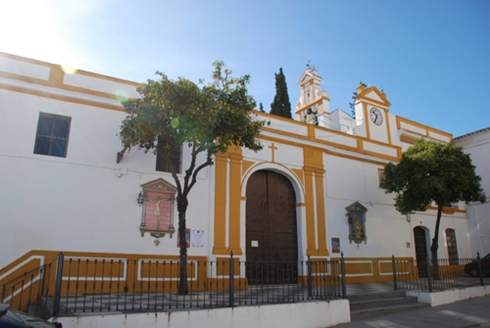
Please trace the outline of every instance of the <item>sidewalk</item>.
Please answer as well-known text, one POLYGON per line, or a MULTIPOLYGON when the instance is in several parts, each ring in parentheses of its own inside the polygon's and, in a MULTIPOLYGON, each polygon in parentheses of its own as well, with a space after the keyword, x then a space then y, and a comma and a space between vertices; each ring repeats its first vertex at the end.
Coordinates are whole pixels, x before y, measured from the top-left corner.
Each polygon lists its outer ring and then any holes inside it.
POLYGON ((490 296, 476 298, 439 307, 427 308, 412 311, 408 311, 370 318, 367 318, 347 324, 335 326, 337 328, 345 328, 349 327, 358 328, 364 327, 373 328, 411 328, 440 327, 490 327, 490 296))

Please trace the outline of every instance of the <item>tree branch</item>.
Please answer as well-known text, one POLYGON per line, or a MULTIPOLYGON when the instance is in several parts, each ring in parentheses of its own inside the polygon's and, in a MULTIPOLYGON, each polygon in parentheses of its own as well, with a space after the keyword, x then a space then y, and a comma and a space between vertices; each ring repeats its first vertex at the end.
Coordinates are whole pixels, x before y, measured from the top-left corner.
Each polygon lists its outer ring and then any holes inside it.
POLYGON ((197 181, 197 176, 200 171, 206 167, 212 164, 213 164, 210 151, 208 153, 206 162, 203 163, 196 168, 193 173, 191 182, 187 189, 187 190, 184 191, 186 197, 194 185, 197 181))
POLYGON ((197 153, 196 149, 196 144, 194 141, 192 144, 191 158, 191 162, 188 168, 185 172, 184 183, 184 193, 188 188, 188 186, 189 180, 195 168, 198 151, 197 153))

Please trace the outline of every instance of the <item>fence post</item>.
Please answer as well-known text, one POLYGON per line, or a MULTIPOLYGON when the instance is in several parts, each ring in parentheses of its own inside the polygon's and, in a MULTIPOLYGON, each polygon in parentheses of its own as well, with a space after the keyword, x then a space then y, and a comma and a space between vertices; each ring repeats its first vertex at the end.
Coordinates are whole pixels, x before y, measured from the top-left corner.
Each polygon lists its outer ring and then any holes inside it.
POLYGON ((392 265, 393 281, 393 285, 395 292, 398 288, 397 283, 397 279, 396 262, 395 257, 396 256, 392 255, 392 265))
POLYGON ((64 260, 64 256, 63 252, 60 252, 57 257, 57 267, 56 274, 55 287, 53 303, 53 317, 58 317, 60 308, 61 289, 62 287, 63 268, 64 260))
POLYGON ((477 252, 477 262, 479 275, 480 285, 483 286, 484 286, 483 273, 482 274, 481 258, 479 252, 477 252))
POLYGON ((307 289, 308 297, 311 298, 313 293, 312 292, 312 272, 311 267, 310 256, 308 256, 307 261, 307 289))
POLYGON ((233 252, 230 253, 229 266, 229 305, 230 307, 234 307, 234 261, 233 252))
POLYGON ((340 263, 341 267, 341 278, 342 292, 342 296, 344 299, 347 295, 346 287, 345 274, 345 266, 344 255, 342 251, 341 255, 341 259, 340 263))
POLYGON ((433 292, 432 279, 432 268, 430 265, 430 261, 428 256, 426 256, 426 267, 427 271, 428 285, 428 291, 432 293, 433 292))

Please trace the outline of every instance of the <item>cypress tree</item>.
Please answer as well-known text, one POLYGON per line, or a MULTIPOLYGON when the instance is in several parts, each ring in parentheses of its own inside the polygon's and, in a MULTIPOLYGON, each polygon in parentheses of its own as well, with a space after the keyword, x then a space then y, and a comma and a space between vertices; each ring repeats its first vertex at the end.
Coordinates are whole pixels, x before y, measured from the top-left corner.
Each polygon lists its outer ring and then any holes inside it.
POLYGON ((291 118, 291 106, 289 98, 285 76, 281 67, 279 73, 275 73, 275 78, 276 94, 274 100, 271 104, 271 109, 270 113, 273 114, 286 117, 291 118))

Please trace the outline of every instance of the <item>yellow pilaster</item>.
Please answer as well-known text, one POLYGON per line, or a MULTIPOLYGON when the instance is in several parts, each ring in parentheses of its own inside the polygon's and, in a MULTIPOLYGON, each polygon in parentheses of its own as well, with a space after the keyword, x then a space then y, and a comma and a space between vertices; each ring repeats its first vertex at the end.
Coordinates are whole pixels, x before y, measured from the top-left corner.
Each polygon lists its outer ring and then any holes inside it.
POLYGON ((317 207, 317 225, 318 229, 317 233, 318 243, 318 256, 326 256, 328 255, 326 235, 326 227, 324 197, 324 173, 318 170, 315 174, 315 179, 317 207))
POLYGON ((215 164, 215 210, 214 233, 214 237, 213 254, 226 254, 225 236, 226 216, 226 194, 227 172, 227 155, 221 153, 216 155, 215 164))
POLYGON ((240 148, 236 147, 233 147, 228 150, 230 161, 230 170, 229 193, 229 251, 236 255, 241 255, 242 251, 240 245, 240 207, 241 199, 240 195, 241 187, 241 166, 243 157, 240 148))
POLYGON ((306 224, 307 238, 307 255, 314 256, 327 256, 328 254, 326 235, 325 201, 324 196, 324 184, 323 180, 324 176, 323 153, 321 149, 310 147, 304 147, 304 165, 305 187, 306 224), (312 196, 315 192, 315 197, 312 196))
POLYGON ((306 221, 307 245, 307 256, 314 256, 316 253, 315 239, 314 218, 313 184, 313 171, 309 170, 305 168, 304 172, 305 180, 305 199, 306 221))

